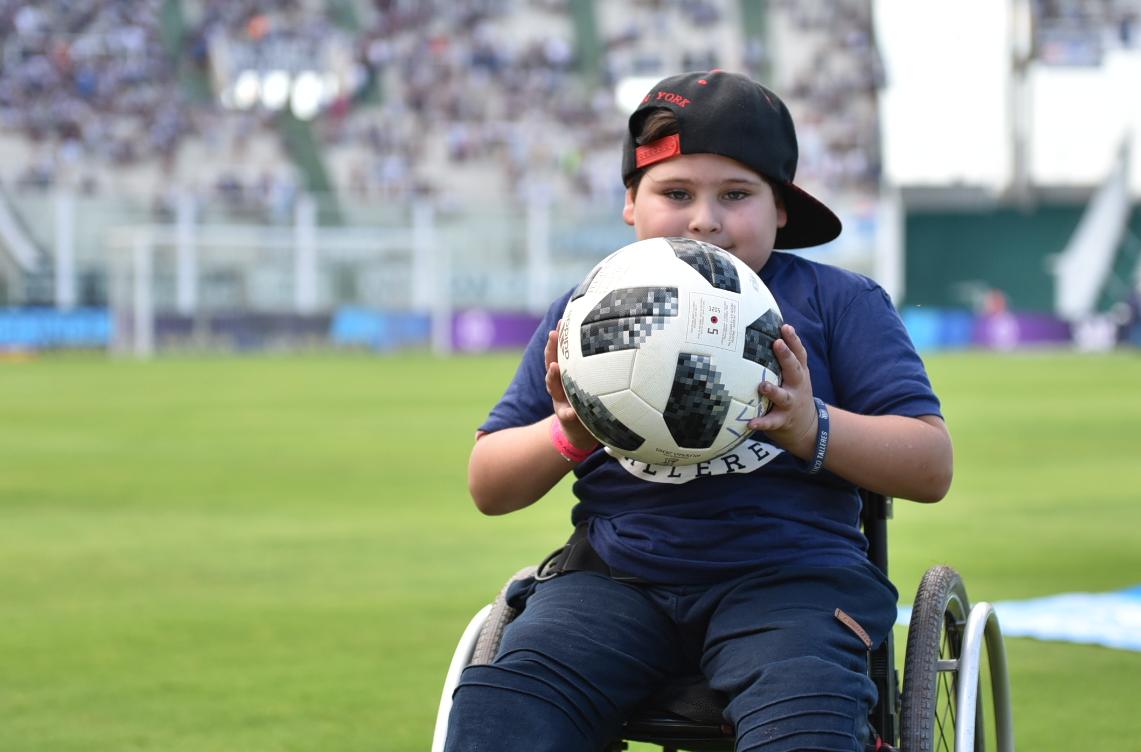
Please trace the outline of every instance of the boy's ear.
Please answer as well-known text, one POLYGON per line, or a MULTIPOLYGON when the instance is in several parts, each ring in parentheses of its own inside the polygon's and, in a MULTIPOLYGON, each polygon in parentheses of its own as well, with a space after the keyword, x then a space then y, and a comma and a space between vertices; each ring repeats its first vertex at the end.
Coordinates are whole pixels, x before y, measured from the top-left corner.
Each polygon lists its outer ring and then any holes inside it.
POLYGON ((777 228, 783 228, 787 224, 788 216, 784 200, 780 192, 774 189, 773 194, 776 210, 777 228))
POLYGON ((632 226, 634 225, 634 193, 633 189, 627 188, 625 195, 625 202, 622 214, 624 220, 627 225, 632 226))

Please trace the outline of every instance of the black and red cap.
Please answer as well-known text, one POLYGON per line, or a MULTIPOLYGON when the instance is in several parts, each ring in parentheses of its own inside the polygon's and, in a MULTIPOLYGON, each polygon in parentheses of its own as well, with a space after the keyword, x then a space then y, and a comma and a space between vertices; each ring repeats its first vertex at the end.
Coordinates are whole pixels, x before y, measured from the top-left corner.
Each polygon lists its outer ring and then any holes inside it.
POLYGON ((666 78, 653 87, 630 117, 624 147, 622 173, 624 184, 640 169, 680 154, 710 153, 734 159, 767 178, 778 186, 788 217, 786 225, 778 230, 774 244, 776 248, 801 248, 828 243, 840 234, 841 223, 838 217, 820 201, 793 183, 798 159, 798 145, 794 123, 786 106, 772 91, 743 75, 715 70, 682 74, 666 78), (676 117, 680 132, 648 144, 636 145, 634 139, 648 113, 659 108, 670 109, 676 117))

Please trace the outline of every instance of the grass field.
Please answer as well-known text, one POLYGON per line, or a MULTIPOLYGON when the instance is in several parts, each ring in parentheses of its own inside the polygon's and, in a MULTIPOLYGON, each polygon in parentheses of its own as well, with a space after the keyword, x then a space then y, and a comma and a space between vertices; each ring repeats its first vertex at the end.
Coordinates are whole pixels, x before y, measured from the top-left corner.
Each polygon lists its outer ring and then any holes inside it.
MULTIPOLYGON (((496 520, 480 517, 466 496, 465 467, 474 429, 514 371, 515 355, 437 360, 424 356, 315 355, 302 357, 164 359, 148 363, 56 356, 25 363, 0 363, 0 748, 6 752, 90 750, 371 750, 420 752, 428 747, 444 670, 463 624, 512 571, 541 557, 566 535, 571 498, 567 484, 531 509, 496 520)), ((1001 600, 1076 590, 1110 590, 1141 583, 1141 357, 1116 356, 955 354, 928 358, 956 442, 956 479, 949 498, 935 507, 899 502, 891 528, 893 576, 908 603, 924 568, 944 560, 959 567, 975 599, 1001 600)), ((1019 746, 1026 750, 1141 750, 1141 653, 1008 638, 1019 746)))

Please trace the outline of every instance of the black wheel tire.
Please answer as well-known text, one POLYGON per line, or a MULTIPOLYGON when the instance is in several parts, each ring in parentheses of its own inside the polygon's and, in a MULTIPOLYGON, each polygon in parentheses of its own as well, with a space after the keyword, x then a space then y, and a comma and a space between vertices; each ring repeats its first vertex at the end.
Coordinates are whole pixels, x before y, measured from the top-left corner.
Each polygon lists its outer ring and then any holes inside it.
POLYGON ((534 576, 537 568, 532 566, 519 571, 508 580, 493 602, 492 609, 484 623, 477 639, 469 665, 489 664, 495 659, 505 628, 519 613, 506 603, 506 593, 511 584, 518 580, 534 576))
POLYGON ((965 587, 959 574, 950 566, 940 565, 928 569, 919 585, 909 625, 903 678, 900 749, 909 752, 949 752, 954 750, 957 730, 956 701, 959 673, 957 668, 939 671, 939 661, 957 661, 960 657, 964 629, 970 607, 965 587))

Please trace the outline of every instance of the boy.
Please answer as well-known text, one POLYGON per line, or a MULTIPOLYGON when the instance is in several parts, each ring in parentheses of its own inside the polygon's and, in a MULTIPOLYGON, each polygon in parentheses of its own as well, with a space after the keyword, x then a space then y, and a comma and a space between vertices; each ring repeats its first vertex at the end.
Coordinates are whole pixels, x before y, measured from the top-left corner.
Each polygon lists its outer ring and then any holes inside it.
POLYGON ((895 619, 896 590, 867 560, 859 522, 859 488, 921 501, 938 501, 948 490, 952 472, 951 441, 921 362, 884 290, 865 277, 773 250, 824 244, 840 233, 840 222, 828 208, 793 183, 798 149, 792 118, 775 94, 744 76, 715 71, 674 76, 659 82, 630 117, 622 171, 627 190, 623 216, 638 238, 681 235, 723 247, 756 269, 776 298, 786 323, 773 347, 784 381, 759 387, 772 402, 771 412, 751 422, 753 451, 737 451, 749 462, 708 463, 709 473, 677 480, 663 468, 620 462, 602 450, 578 420, 561 387, 555 349, 558 321, 570 292, 555 301, 528 348, 511 385, 479 430, 469 465, 469 487, 477 507, 486 514, 503 514, 533 504, 573 468, 576 535, 591 555, 572 564, 562 560, 512 595, 522 612, 506 631, 495 663, 465 670, 451 712, 447 750, 599 750, 615 736, 622 720, 667 677, 699 671, 730 700, 725 712, 739 750, 862 750, 871 742, 866 717, 876 697, 866 667, 867 651, 883 640, 895 619))

